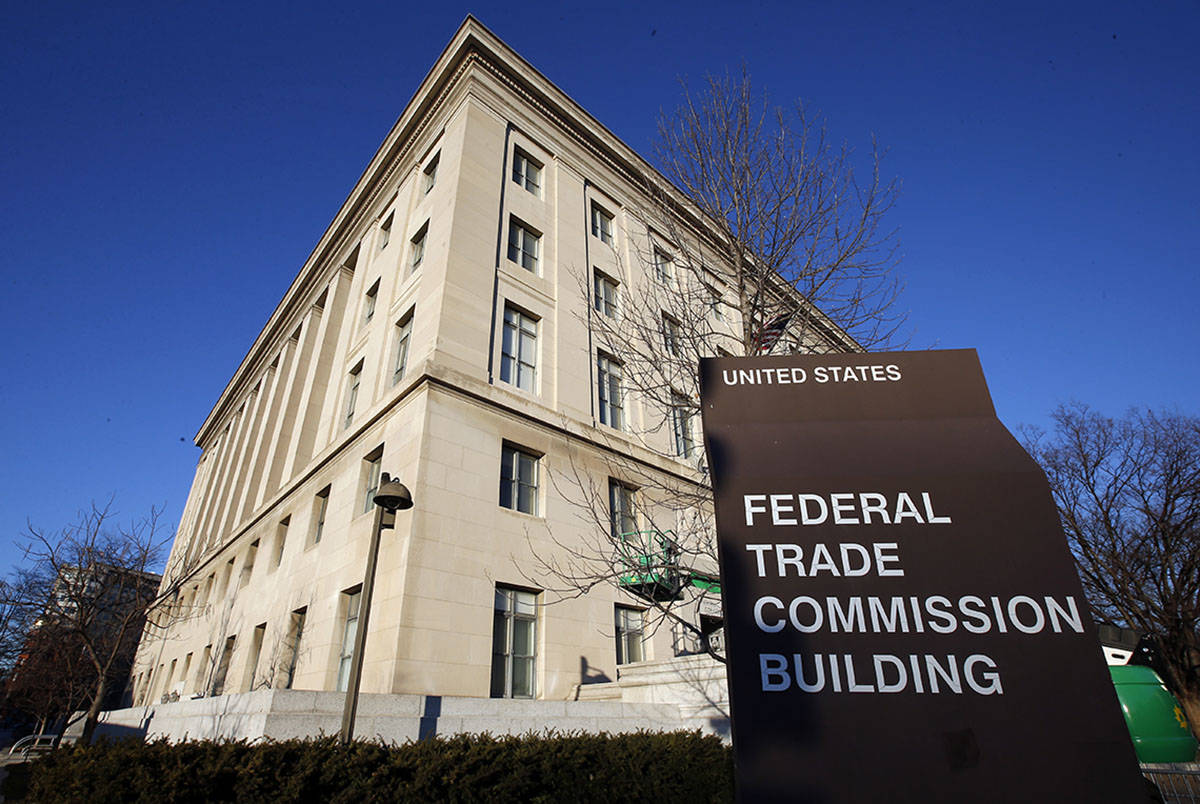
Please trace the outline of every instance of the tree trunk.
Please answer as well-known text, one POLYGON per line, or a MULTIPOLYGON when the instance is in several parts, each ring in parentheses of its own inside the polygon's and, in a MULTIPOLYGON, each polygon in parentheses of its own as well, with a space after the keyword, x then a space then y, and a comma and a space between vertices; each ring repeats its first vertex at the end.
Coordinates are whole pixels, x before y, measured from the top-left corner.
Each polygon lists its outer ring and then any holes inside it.
POLYGON ((85 745, 90 744, 98 722, 98 718, 106 692, 107 682, 103 672, 100 676, 94 696, 86 714, 83 728, 79 742, 85 745))

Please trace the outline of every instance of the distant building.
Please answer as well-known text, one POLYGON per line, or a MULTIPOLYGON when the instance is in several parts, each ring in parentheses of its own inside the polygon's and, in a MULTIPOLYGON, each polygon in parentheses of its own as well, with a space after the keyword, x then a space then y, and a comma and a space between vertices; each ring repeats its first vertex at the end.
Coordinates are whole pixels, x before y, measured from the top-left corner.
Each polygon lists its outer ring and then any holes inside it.
MULTIPOLYGON (((615 449, 649 470, 697 478, 698 420, 634 440, 647 404, 623 389, 623 355, 599 350, 590 336, 588 315, 619 315, 622 295, 663 278, 672 245, 652 226, 656 207, 646 193, 648 164, 478 22, 468 18, 422 83, 242 361, 195 438, 202 453, 168 567, 193 573, 178 606, 195 614, 143 639, 132 683, 134 703, 284 689, 335 692, 346 687, 372 518, 372 498, 384 471, 409 486, 417 504, 384 533, 362 681, 363 693, 563 701, 584 697, 581 686, 615 680, 628 669, 693 653, 696 647, 665 626, 650 634, 639 596, 601 583, 581 597, 556 601, 539 579, 539 558, 583 542, 597 530, 563 497, 566 478, 583 474, 610 500, 613 533, 639 530, 630 504, 639 491, 624 478, 608 476, 604 457, 615 449), (633 254, 654 252, 654 271, 633 254)), ((730 314, 716 324, 740 334, 742 323, 730 314)), ((726 292, 716 265, 711 293, 726 292)))
POLYGON ((86 638, 103 662, 111 661, 106 677, 109 683, 101 705, 107 709, 120 705, 143 627, 146 606, 156 595, 161 575, 98 562, 88 567, 64 567, 53 581, 46 604, 26 636, 21 653, 4 682, 5 705, 11 715, 20 711, 44 727, 53 729, 53 719, 66 716, 97 688, 98 675, 83 645, 86 638))

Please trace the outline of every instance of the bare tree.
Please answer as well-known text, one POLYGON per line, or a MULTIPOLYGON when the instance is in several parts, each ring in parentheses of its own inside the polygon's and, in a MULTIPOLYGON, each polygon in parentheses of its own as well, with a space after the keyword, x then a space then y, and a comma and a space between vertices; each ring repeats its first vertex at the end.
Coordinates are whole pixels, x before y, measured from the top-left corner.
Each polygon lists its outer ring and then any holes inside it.
POLYGON ((62 631, 53 624, 44 623, 22 635, 20 653, 13 664, 5 686, 5 707, 9 715, 24 715, 36 721, 37 733, 43 734, 86 703, 88 693, 95 685, 95 669, 85 660, 82 647, 73 633, 62 631))
POLYGON ((1046 471, 1092 609, 1098 621, 1157 635, 1165 668, 1194 728, 1200 724, 1200 460, 1200 418, 1177 413, 1132 411, 1115 420, 1077 403, 1056 409, 1051 434, 1026 429, 1027 447, 1046 471))
MULTIPOLYGON (((102 707, 114 704, 114 695, 123 691, 143 627, 155 627, 183 614, 177 597, 187 574, 178 570, 165 582, 153 571, 161 565, 171 538, 158 523, 159 512, 153 508, 147 517, 124 526, 115 522, 110 505, 83 510, 75 523, 55 532, 30 525, 24 536, 25 566, 15 571, 3 587, 4 598, 1 604, 12 608, 29 627, 25 638, 31 645, 51 641, 61 649, 70 649, 75 668, 60 690, 45 693, 61 702, 60 712, 69 712, 78 704, 86 705, 82 741, 90 742, 102 707), (73 699, 70 684, 77 684, 82 677, 89 682, 79 701, 73 699)), ((14 675, 19 678, 22 672, 19 662, 14 675)))
POLYGON ((312 601, 289 614, 286 623, 277 623, 272 627, 270 639, 272 647, 269 653, 253 671, 251 686, 252 690, 277 688, 282 689, 291 689, 294 681, 297 665, 308 655, 307 647, 301 648, 305 644, 303 631, 307 611, 312 601))
POLYGON ((685 87, 681 107, 660 119, 656 159, 660 172, 644 176, 649 204, 631 215, 644 217, 618 238, 605 211, 592 208, 591 233, 612 251, 602 262, 613 272, 587 265, 577 272, 581 298, 587 299, 586 324, 597 349, 598 422, 623 433, 620 437, 598 427, 602 458, 576 450, 554 485, 579 510, 584 536, 556 537, 553 551, 538 551, 540 583, 561 596, 575 596, 603 583, 614 584, 646 602, 654 618, 690 635, 697 648, 722 658, 694 611, 716 589, 717 567, 710 484, 699 438, 698 362, 702 357, 759 355, 767 353, 859 351, 896 345, 906 317, 897 309, 896 238, 884 221, 896 198, 898 183, 881 179, 879 150, 872 146, 865 181, 857 177, 852 149, 830 142, 822 120, 799 104, 789 110, 771 106, 743 75, 708 79, 698 94, 685 87), (632 435, 638 448, 631 450, 624 438, 632 435))
MULTIPOLYGON (((709 77, 698 94, 684 85, 684 100, 674 114, 660 117, 656 161, 668 184, 651 182, 661 211, 658 220, 667 225, 682 258, 676 264, 703 283, 707 266, 718 265, 742 327, 735 354, 757 354, 764 345, 764 332, 772 320, 788 315, 787 329, 795 346, 826 351, 876 349, 894 345, 907 316, 895 307, 899 291, 896 235, 883 221, 895 202, 899 183, 880 178, 881 153, 873 141, 867 180, 857 177, 852 148, 829 140, 823 119, 798 103, 791 109, 771 106, 743 71, 739 77, 709 77), (683 228, 693 212, 700 214, 692 229, 704 233, 708 242, 696 249, 683 228), (671 184, 687 198, 683 205, 675 201, 671 184)), ((684 311, 690 319, 707 308, 702 299, 684 311)))

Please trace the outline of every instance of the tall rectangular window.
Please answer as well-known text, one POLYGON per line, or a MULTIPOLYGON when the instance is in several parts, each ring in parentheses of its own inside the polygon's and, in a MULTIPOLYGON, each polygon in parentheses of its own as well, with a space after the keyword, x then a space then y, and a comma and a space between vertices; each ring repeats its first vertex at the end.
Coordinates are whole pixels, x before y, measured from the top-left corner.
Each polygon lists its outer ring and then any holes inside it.
POLYGON ((595 310, 610 318, 616 318, 618 311, 618 282, 597 270, 594 274, 594 296, 593 301, 595 310))
POLYGON ((350 371, 345 410, 344 427, 348 428, 352 423, 354 418, 358 395, 361 383, 361 377, 363 366, 363 362, 361 361, 350 371))
POLYGON ((519 448, 505 444, 502 449, 502 457, 500 481, 500 506, 532 515, 538 515, 538 457, 519 448))
POLYGON ((370 512, 374 507, 374 498, 377 494, 380 483, 382 456, 381 450, 377 455, 366 459, 366 472, 362 513, 370 512))
POLYGON ((192 665, 193 653, 190 652, 186 654, 179 679, 182 693, 187 693, 188 676, 192 665))
POLYGON ((353 656, 353 652, 357 630, 361 597, 361 589, 357 588, 343 593, 345 615, 345 619, 339 655, 336 691, 343 692, 347 691, 353 656))
POLYGON ((616 656, 618 665, 643 661, 643 642, 644 638, 643 623, 643 612, 637 609, 616 605, 615 611, 616 656))
POLYGON ((504 312, 500 375, 501 380, 529 392, 536 392, 536 376, 538 320, 510 306, 506 306, 504 312))
POLYGON ((609 245, 613 245, 613 216, 609 214, 597 204, 592 203, 591 208, 591 227, 592 235, 598 238, 604 243, 609 245))
POLYGON ((369 324, 374 316, 377 304, 377 299, 380 282, 377 280, 366 293, 364 302, 363 325, 369 324))
POLYGON ((423 193, 427 194, 432 190, 436 183, 437 174, 440 158, 440 151, 428 163, 423 172, 423 193))
POLYGON ((282 688, 290 690, 293 686, 306 616, 307 606, 292 612, 289 618, 288 630, 283 647, 284 660, 282 665, 283 677, 280 681, 282 688))
POLYGON ((380 250, 385 249, 390 240, 392 226, 393 226, 394 213, 390 213, 380 226, 379 245, 380 250))
POLYGON ((251 692, 266 680, 268 687, 271 679, 264 679, 257 676, 257 669, 266 632, 266 622, 254 627, 252 635, 251 648, 246 675, 245 688, 251 692))
POLYGON ((679 323, 668 315, 664 314, 662 318, 662 331, 665 349, 668 354, 677 357, 681 355, 680 332, 680 327, 679 323))
POLYGON ((236 642, 236 636, 229 636, 225 642, 212 683, 212 696, 218 696, 224 693, 225 689, 228 672, 236 642))
POLYGON ((411 248, 410 271, 416 272, 423 261, 425 253, 429 223, 427 221, 411 239, 411 248))
POLYGON ((507 256, 509 260, 518 263, 528 271, 537 274, 539 269, 539 258, 541 235, 515 219, 510 219, 507 256))
POLYGON ((622 363, 602 352, 597 352, 597 371, 599 414, 599 421, 615 429, 621 429, 623 422, 622 378, 622 363))
POLYGON ((217 599, 233 592, 231 585, 233 579, 233 574, 236 558, 230 558, 227 562, 222 573, 220 583, 220 592, 217 599))
POLYGON ((710 295, 710 310, 714 318, 719 321, 725 321, 724 305, 721 293, 714 288, 709 287, 708 291, 710 295))
POLYGON ((414 313, 411 309, 397 325, 395 352, 393 362, 392 385, 397 384, 405 375, 413 322, 414 313))
POLYGON ((635 489, 615 479, 610 478, 609 483, 610 521, 611 534, 614 540, 619 540, 622 535, 636 533, 638 529, 635 505, 635 489))
POLYGON ((286 544, 287 535, 290 523, 290 516, 282 519, 277 526, 276 531, 272 569, 278 568, 281 562, 286 544))
POLYGON ((687 398, 680 394, 672 393, 671 419, 674 442, 675 455, 686 458, 691 457, 694 451, 694 444, 692 432, 692 408, 687 398))
POLYGON ((328 509, 331 486, 327 486, 317 493, 315 500, 314 525, 312 544, 316 544, 320 543, 325 525, 328 509))
POLYGON ((657 248, 653 248, 653 265, 655 278, 659 281, 665 284, 672 284, 674 276, 674 267, 672 258, 668 254, 657 248))
POLYGON ((531 193, 540 196, 541 187, 542 165, 519 149, 515 149, 513 159, 513 170, 512 175, 513 181, 531 193))
POLYGON ((533 592, 496 586, 493 628, 493 648, 491 682, 491 697, 506 698, 533 698, 535 694, 537 595, 533 592))
POLYGON ((239 587, 243 587, 248 584, 251 578, 260 544, 260 540, 255 539, 250 545, 244 560, 240 578, 239 587))
POLYGON ((197 691, 203 692, 205 679, 210 669, 212 654, 212 645, 210 644, 205 646, 200 664, 198 668, 193 689, 197 691))

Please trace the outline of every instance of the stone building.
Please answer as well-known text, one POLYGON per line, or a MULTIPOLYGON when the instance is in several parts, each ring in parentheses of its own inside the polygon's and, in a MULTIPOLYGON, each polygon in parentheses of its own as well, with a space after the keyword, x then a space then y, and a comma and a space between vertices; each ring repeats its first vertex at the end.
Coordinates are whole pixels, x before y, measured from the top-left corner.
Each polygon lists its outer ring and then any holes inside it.
MULTIPOLYGON (((478 22, 468 17, 408 104, 228 383, 196 437, 201 455, 167 571, 191 573, 170 628, 144 638, 130 686, 135 707, 174 699, 302 690, 331 694, 345 688, 372 521, 372 496, 384 472, 409 486, 415 502, 383 536, 362 679, 363 693, 445 699, 524 698, 547 702, 620 697, 617 682, 639 666, 661 681, 664 665, 696 650, 671 627, 649 628, 644 597, 603 583, 581 596, 550 595, 539 560, 567 546, 593 541, 598 526, 571 496, 570 484, 585 475, 611 500, 614 533, 638 530, 635 484, 609 474, 612 454, 686 481, 698 479, 699 421, 684 416, 671 430, 647 432, 645 402, 622 389, 622 355, 603 351, 590 335, 588 316, 616 314, 621 296, 662 277, 672 244, 654 224, 656 206, 646 194, 649 165, 478 22), (638 255, 656 254, 653 271, 638 255)), ((702 656, 680 659, 696 677, 719 677, 702 656)), ((717 326, 740 333, 740 322, 717 311, 717 326)), ((723 292, 717 271, 708 290, 723 292)))

